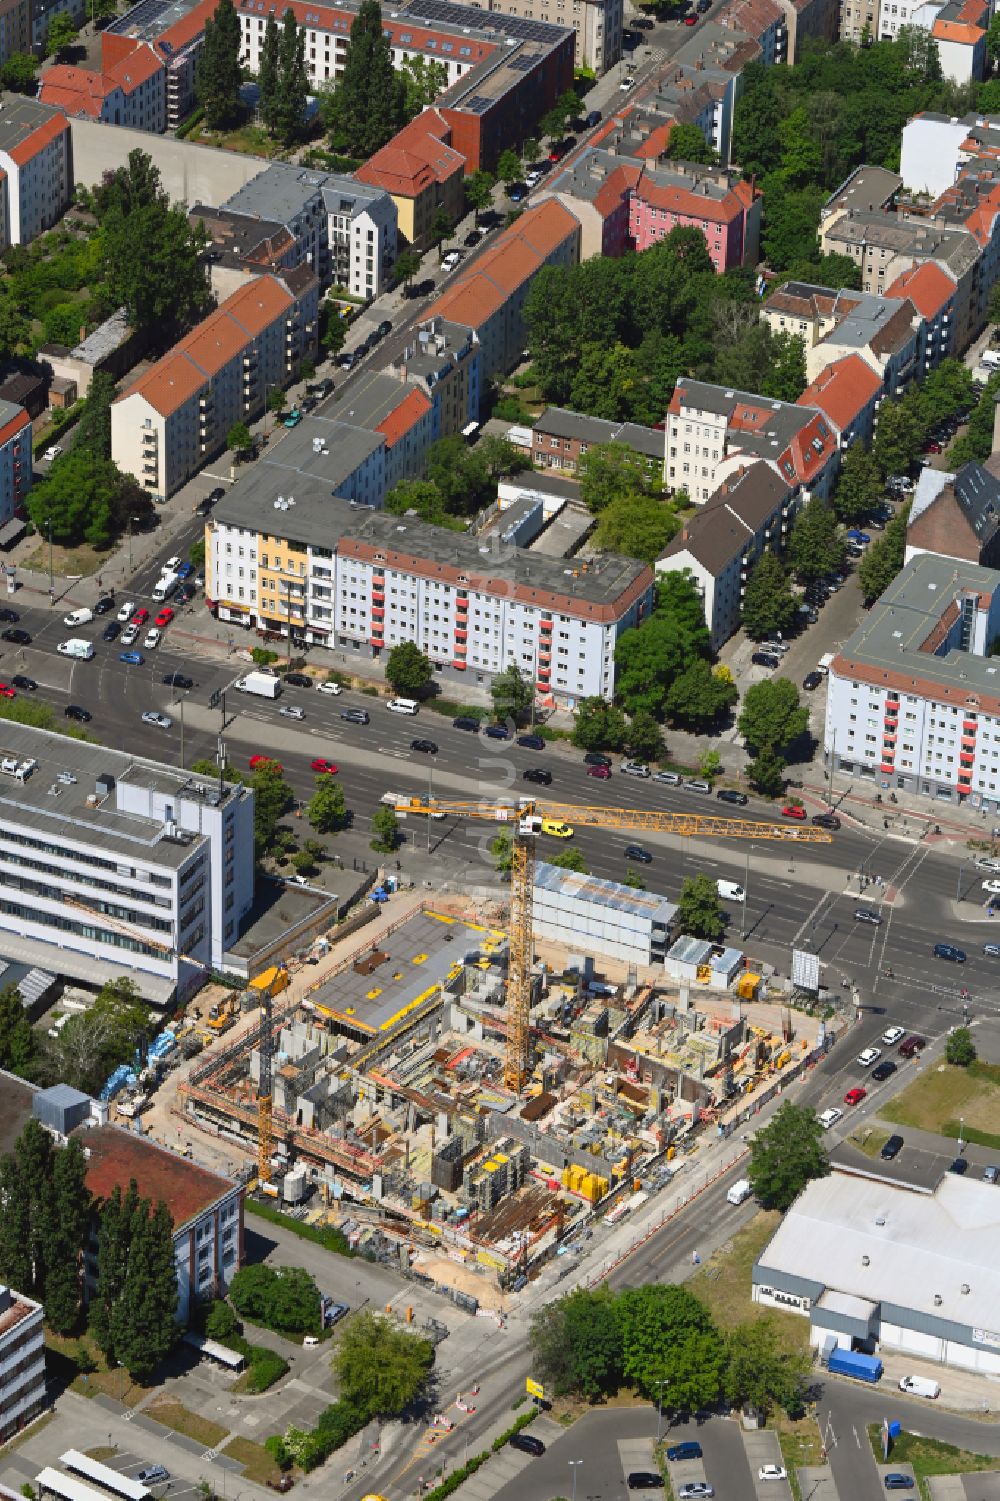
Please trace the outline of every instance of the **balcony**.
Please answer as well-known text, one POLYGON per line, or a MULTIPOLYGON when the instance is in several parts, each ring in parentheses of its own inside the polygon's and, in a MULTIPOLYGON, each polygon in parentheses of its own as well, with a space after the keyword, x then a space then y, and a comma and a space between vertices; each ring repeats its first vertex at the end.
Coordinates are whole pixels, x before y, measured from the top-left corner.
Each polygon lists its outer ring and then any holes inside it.
POLYGON ((974 720, 964 720, 962 725, 963 735, 975 735, 978 727, 978 722, 974 720))
POLYGON ((551 633, 553 628, 553 620, 543 618, 539 623, 539 628, 542 633, 551 633))

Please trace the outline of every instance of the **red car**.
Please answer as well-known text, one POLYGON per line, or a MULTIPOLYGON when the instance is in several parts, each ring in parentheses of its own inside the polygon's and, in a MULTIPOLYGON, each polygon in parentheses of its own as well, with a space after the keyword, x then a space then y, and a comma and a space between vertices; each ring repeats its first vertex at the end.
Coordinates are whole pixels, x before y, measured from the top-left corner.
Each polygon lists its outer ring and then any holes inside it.
POLYGON ((586 769, 586 774, 601 779, 610 779, 611 775, 611 769, 602 765, 589 765, 586 769))
POLYGON ((338 765, 326 759, 319 758, 314 760, 310 764, 312 770, 318 773, 335 775, 338 770, 338 765))
POLYGON ((936 442, 930 442, 925 447, 924 452, 932 454, 940 454, 942 451, 942 445, 936 442))
POLYGON ((149 618, 149 611, 144 608, 140 608, 132 615, 132 623, 138 626, 144 625, 149 618))
POLYGON ((0 696, 8 698, 12 698, 16 696, 16 690, 5 682, 0 682, 0 696))
POLYGON ((175 613, 171 607, 163 607, 155 617, 155 625, 160 628, 164 627, 170 623, 174 617, 175 613))
POLYGON ((859 1104, 866 1096, 866 1090, 860 1087, 856 1087, 849 1090, 844 1097, 844 1103, 851 1106, 859 1104))
POLYGON ((804 808, 800 806, 790 804, 782 807, 782 816, 785 817, 800 820, 805 820, 807 815, 804 808))
POLYGON ((281 764, 268 755, 256 754, 249 759, 249 769, 254 770, 261 766, 267 765, 271 765, 275 767, 279 773, 283 773, 283 768, 281 764))

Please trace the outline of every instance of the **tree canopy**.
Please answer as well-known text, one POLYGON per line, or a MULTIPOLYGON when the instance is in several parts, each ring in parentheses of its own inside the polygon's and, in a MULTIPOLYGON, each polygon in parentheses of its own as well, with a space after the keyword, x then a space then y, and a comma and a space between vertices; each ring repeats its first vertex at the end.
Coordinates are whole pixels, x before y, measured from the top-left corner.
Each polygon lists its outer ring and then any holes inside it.
POLYGON ((782 677, 774 677, 754 684, 746 690, 738 723, 739 731, 751 751, 785 752, 805 732, 808 725, 808 709, 800 704, 799 692, 792 680, 782 677))
POLYGON ((334 1363, 342 1397, 384 1419, 399 1416, 417 1400, 429 1379, 434 1360, 434 1346, 427 1340, 399 1327, 386 1317, 364 1310, 346 1323, 340 1336, 334 1363))
POLYGON ((726 923, 715 879, 706 874, 700 873, 685 880, 679 895, 677 921, 682 931, 687 935, 716 942, 724 936, 726 923))
POLYGON ((755 1195, 763 1207, 786 1211, 810 1179, 828 1175, 831 1167, 822 1143, 822 1129, 812 1109, 785 1101, 767 1124, 751 1138, 751 1155, 748 1176, 755 1195))
POLYGON ((773 551, 766 551, 760 556, 749 577, 742 606, 742 622, 748 634, 757 640, 787 632, 795 621, 798 604, 791 591, 785 567, 773 551))
POLYGON ((385 674, 387 680, 396 693, 416 700, 427 695, 432 679, 432 666, 428 657, 411 641, 404 641, 392 648, 386 661, 385 674))
POLYGON ((384 31, 380 0, 362 0, 351 26, 343 71, 333 91, 324 99, 324 119, 333 149, 365 160, 382 148, 405 123, 407 90, 405 81, 393 69, 391 45, 384 31))
POLYGON ((205 121, 210 129, 217 130, 228 128, 238 122, 242 112, 240 97, 241 71, 241 33, 240 22, 231 0, 219 0, 214 16, 205 18, 204 41, 197 60, 196 71, 197 97, 205 112, 205 121))

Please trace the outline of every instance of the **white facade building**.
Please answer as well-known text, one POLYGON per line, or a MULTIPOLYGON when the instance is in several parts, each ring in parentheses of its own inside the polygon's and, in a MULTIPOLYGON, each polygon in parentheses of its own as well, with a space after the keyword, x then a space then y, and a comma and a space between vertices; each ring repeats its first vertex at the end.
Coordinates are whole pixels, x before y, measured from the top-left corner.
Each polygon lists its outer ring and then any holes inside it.
POLYGON ((671 941, 671 933, 677 906, 654 892, 642 891, 605 879, 570 871, 538 860, 535 867, 531 923, 536 937, 564 945, 572 952, 598 953, 624 962, 645 967, 662 966, 671 941))
POLYGON ((125 975, 134 981, 146 1001, 162 1005, 200 985, 206 968, 220 970, 253 901, 253 793, 249 788, 188 775, 155 762, 6 721, 0 727, 0 942, 8 957, 28 960, 92 984, 125 975))
POLYGON ((46 1407, 44 1312, 41 1305, 8 1287, 0 1285, 0 1445, 13 1437, 46 1407))
POLYGON ((992 810, 1000 809, 1000 664, 984 654, 1000 632, 1000 572, 923 552, 910 561, 830 665, 824 743, 827 765, 889 787, 992 810))
POLYGON ((69 204, 73 190, 69 123, 62 112, 27 97, 6 93, 0 111, 0 170, 6 175, 6 226, 10 244, 27 244, 58 221, 69 204))

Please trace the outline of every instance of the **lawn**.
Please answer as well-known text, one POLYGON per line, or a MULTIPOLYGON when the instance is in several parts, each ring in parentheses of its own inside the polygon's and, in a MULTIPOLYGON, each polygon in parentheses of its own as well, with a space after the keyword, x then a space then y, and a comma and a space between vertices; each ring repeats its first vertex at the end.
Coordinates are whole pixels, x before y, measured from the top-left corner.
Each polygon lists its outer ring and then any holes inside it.
MULTIPOLYGON (((890 1453, 890 1463, 911 1467, 925 1499, 930 1495, 926 1482, 928 1476, 996 1470, 996 1459, 928 1438, 904 1432, 893 1441, 890 1453)), ((882 1463, 881 1424, 871 1423, 867 1429, 873 1452, 878 1462, 882 1463)))
POLYGON ((851 1132, 848 1139, 852 1146, 871 1158, 878 1157, 882 1147, 888 1139, 891 1133, 873 1128, 867 1125, 861 1125, 851 1132))
POLYGON ((192 1439, 208 1448, 217 1448, 228 1435, 228 1430, 220 1425, 191 1412, 179 1402, 168 1398, 160 1398, 143 1409, 147 1416, 169 1428, 192 1439))
POLYGON ((87 1334, 77 1337, 60 1336, 47 1327, 45 1333, 46 1349, 69 1365, 65 1376, 71 1388, 77 1394, 92 1398, 102 1394, 112 1397, 127 1407, 134 1407, 145 1399, 153 1388, 134 1381, 121 1366, 110 1370, 102 1353, 87 1334), (77 1353, 85 1349, 97 1368, 89 1373, 78 1372, 77 1353), (70 1379, 70 1372, 77 1369, 77 1374, 70 1379))
POLYGON ((230 132, 214 131, 203 125, 196 129, 193 133, 201 142, 230 151, 268 158, 278 157, 284 154, 285 148, 264 129, 251 123, 247 123, 230 132))
MULTIPOLYGON (((89 576, 95 574, 108 565, 111 555, 111 549, 99 550, 85 543, 75 547, 65 547, 54 543, 52 550, 53 571, 57 577, 69 577, 74 575, 89 576)), ((47 574, 49 570, 49 550, 47 541, 41 541, 35 551, 21 561, 20 566, 25 569, 47 574)))
POLYGON ((261 1485, 266 1485, 279 1479, 281 1471, 263 1446, 243 1437, 235 1437, 225 1447, 222 1452, 234 1459, 242 1465, 244 1478, 261 1485))
POLYGON ((685 1284, 706 1304, 720 1329, 728 1331, 743 1323, 760 1319, 772 1321, 782 1343, 792 1350, 808 1349, 809 1321, 797 1315, 766 1308, 752 1302, 751 1293, 753 1265, 780 1223, 780 1213, 762 1211, 714 1254, 697 1274, 685 1284))
POLYGON ((964 1136, 966 1140, 1000 1149, 1000 1136, 996 1126, 1000 1118, 1000 1066, 976 1060, 968 1069, 941 1064, 920 1075, 901 1094, 886 1102, 880 1112, 882 1118, 896 1125, 911 1126, 955 1138, 959 1135, 960 1119, 964 1121, 964 1136))

